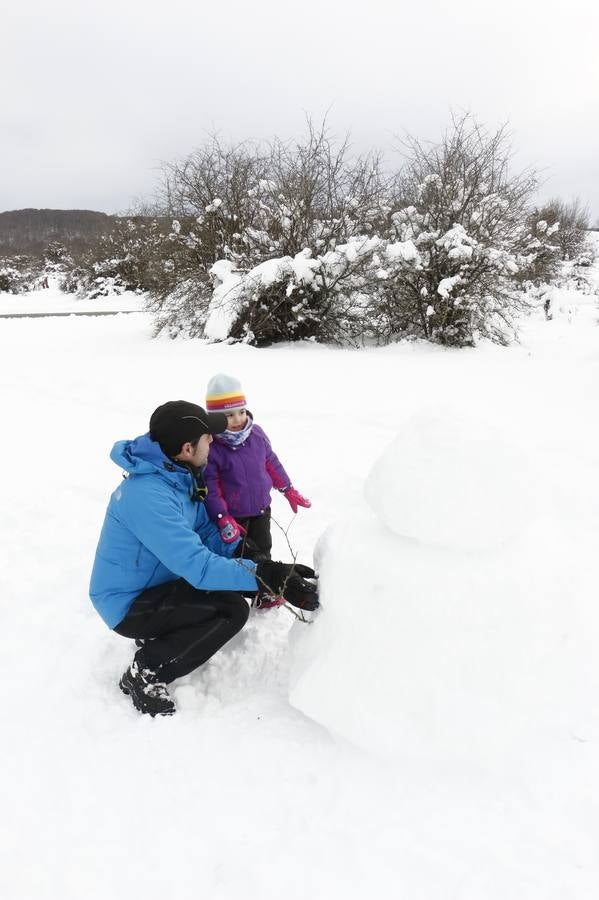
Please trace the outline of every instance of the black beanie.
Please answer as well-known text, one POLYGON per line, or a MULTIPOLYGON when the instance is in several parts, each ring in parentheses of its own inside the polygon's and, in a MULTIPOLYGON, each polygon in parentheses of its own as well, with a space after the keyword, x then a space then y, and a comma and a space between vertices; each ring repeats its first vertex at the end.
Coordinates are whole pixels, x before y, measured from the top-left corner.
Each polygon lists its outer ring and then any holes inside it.
POLYGON ((219 413, 207 413, 202 407, 190 402, 179 400, 165 403, 156 409, 151 416, 149 428, 151 438, 160 444, 161 448, 166 455, 170 457, 176 456, 184 443, 195 441, 204 434, 218 434, 224 432, 227 427, 227 418, 225 414, 219 413))

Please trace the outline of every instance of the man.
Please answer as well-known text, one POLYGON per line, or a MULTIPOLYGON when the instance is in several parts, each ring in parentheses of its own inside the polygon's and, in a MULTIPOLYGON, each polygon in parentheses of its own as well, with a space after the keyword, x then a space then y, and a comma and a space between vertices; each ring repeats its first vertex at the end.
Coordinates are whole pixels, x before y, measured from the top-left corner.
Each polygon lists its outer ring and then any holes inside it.
POLYGON ((94 606, 109 627, 121 635, 135 640, 139 647, 133 661, 120 680, 120 687, 141 713, 169 715, 176 711, 166 685, 203 664, 246 624, 249 608, 244 595, 253 596, 265 590, 300 607, 314 609, 319 605, 315 585, 301 576, 314 579, 315 573, 308 567, 256 559, 232 557, 241 550, 238 542, 226 545, 205 511, 203 475, 213 435, 225 432, 227 421, 223 413, 210 414, 195 404, 184 401, 170 401, 157 408, 150 419, 150 431, 132 441, 117 441, 110 458, 125 471, 125 479, 111 496, 101 533, 91 578, 90 595, 94 606))

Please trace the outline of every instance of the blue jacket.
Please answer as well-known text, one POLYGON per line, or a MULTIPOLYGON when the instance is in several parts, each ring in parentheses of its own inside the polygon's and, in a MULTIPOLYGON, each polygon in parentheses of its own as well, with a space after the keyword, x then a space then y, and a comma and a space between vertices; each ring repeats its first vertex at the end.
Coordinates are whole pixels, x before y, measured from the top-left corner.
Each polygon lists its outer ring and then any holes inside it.
POLYGON ((158 444, 146 434, 131 441, 119 441, 113 447, 110 458, 129 474, 111 496, 99 541, 90 582, 90 596, 95 607, 109 627, 114 628, 126 615, 135 597, 148 588, 180 578, 202 590, 256 591, 258 586, 253 573, 255 562, 226 558, 234 552, 237 543, 227 545, 222 542, 217 528, 210 520, 203 503, 192 500, 193 480, 189 471, 176 465, 164 454, 158 444))

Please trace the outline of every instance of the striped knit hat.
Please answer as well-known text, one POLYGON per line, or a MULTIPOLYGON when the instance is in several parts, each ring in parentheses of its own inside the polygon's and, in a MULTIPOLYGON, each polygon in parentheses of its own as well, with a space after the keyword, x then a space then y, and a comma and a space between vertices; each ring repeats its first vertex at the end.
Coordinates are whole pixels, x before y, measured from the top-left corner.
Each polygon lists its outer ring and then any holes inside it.
POLYGON ((206 407, 209 412, 226 412, 238 409, 242 409, 246 407, 246 399, 240 381, 233 377, 222 373, 218 373, 208 383, 206 398, 206 407))

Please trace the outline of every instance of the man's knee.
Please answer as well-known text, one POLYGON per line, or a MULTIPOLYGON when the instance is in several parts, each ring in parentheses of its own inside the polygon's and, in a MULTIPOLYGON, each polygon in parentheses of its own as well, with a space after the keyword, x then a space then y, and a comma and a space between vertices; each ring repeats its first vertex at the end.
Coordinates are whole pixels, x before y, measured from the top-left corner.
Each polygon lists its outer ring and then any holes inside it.
POLYGON ((247 621, 249 614, 249 606, 242 593, 234 591, 205 591, 188 586, 189 590, 186 596, 188 612, 193 613, 190 624, 203 621, 206 616, 210 618, 215 617, 231 624, 231 635, 243 628, 247 621))
POLYGON ((221 600, 224 607, 226 608, 227 616, 236 627, 236 630, 241 630, 246 623, 249 615, 249 607, 248 603, 242 594, 237 592, 216 592, 221 600))

